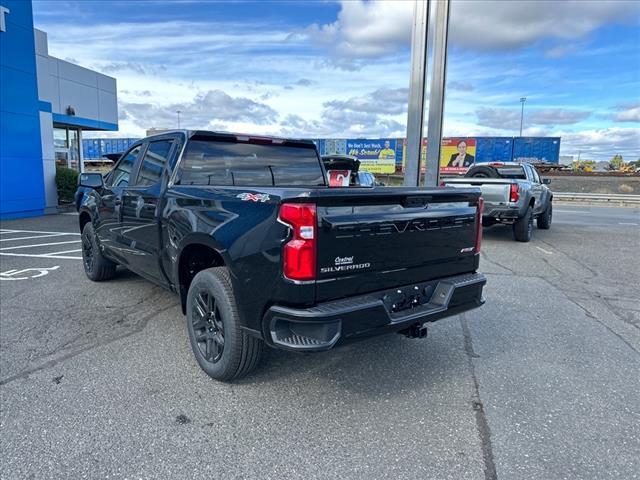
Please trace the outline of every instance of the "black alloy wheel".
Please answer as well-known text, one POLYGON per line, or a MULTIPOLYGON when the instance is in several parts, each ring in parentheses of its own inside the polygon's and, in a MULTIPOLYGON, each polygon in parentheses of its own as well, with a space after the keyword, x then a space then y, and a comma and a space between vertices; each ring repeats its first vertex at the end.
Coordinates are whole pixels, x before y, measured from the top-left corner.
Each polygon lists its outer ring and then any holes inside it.
POLYGON ((103 281, 108 280, 114 277, 116 273, 116 264, 109 259, 103 256, 96 239, 92 223, 88 222, 83 226, 81 237, 83 265, 85 273, 90 280, 95 281, 103 281))
POLYGON ((194 333, 198 348, 204 359, 210 363, 217 363, 222 357, 225 342, 223 321, 214 297, 207 291, 203 289, 197 292, 193 304, 192 320, 194 333))
POLYGON ((91 231, 86 228, 82 235, 82 246, 83 260, 85 269, 88 273, 93 272, 94 262, 94 254, 93 243, 91 237, 91 231))

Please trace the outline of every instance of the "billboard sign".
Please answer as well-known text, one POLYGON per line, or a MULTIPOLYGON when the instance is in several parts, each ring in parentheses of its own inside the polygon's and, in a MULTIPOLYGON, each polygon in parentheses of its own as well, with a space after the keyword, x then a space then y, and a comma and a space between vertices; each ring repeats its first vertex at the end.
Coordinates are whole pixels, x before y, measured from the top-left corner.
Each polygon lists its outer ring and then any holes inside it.
POLYGON ((475 138, 444 138, 442 142, 440 162, 440 172, 445 173, 464 174, 475 161, 476 147, 476 142, 475 138))
POLYGON ((370 140, 358 139, 356 140, 347 140, 346 145, 346 153, 357 158, 360 162, 360 169, 374 173, 389 173, 391 174, 395 172, 396 156, 396 139, 384 139, 370 140))
MULTIPOLYGON (((476 138, 443 138, 441 147, 440 168, 440 173, 453 174, 464 174, 475 160, 476 148, 476 138)), ((423 138, 421 150, 421 172, 424 173, 426 169, 427 140, 423 138)), ((403 171, 406 160, 406 138, 403 147, 403 171)))

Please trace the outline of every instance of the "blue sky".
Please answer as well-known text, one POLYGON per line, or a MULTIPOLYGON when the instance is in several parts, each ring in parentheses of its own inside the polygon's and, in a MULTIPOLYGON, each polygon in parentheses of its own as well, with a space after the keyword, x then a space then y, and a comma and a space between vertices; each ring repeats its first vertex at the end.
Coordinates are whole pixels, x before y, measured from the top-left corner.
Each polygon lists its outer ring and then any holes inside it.
MULTIPOLYGON (((176 128, 179 109, 183 127, 311 137, 400 137, 405 136, 412 15, 412 2, 281 2, 33 1, 35 26, 49 33, 49 53, 118 78, 120 136, 142 136, 148 127, 176 128)), ((627 160, 640 158, 640 3, 631 1, 517 1, 452 0, 444 132, 445 136, 518 135, 520 119, 520 97, 527 96, 523 134, 563 136, 561 154, 605 160, 620 152, 627 160)))

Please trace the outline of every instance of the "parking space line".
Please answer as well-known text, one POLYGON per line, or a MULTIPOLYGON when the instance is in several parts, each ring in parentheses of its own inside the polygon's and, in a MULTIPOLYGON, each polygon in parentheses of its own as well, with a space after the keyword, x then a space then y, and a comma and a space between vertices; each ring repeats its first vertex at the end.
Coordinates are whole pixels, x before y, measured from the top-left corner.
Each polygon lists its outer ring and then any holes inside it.
POLYGON ((0 251, 12 250, 17 249, 25 248, 44 247, 48 246, 66 244, 75 243, 79 243, 82 241, 78 240, 74 240, 70 241, 58 242, 39 244, 29 245, 25 245, 6 247, 0 248, 0 251))
POLYGON ((60 232, 44 231, 22 230, 0 229, 0 234, 3 233, 23 233, 46 234, 59 234, 72 235, 76 235, 80 236, 81 234, 80 233, 70 232, 60 232))
POLYGON ((63 254, 71 253, 80 252, 83 250, 81 249, 76 249, 72 250, 69 250, 65 251, 55 252, 43 254, 43 255, 52 256, 63 254))
MULTIPOLYGON (((30 254, 10 253, 0 252, 0 256, 8 256, 21 257, 38 258, 61 259, 82 260, 82 257, 66 256, 56 254, 63 253, 71 253, 70 252, 55 252, 48 254, 30 254)), ((80 251, 79 249, 75 251, 80 251)))
POLYGON ((61 233, 53 233, 49 234, 39 235, 23 237, 9 238, 0 238, 0 242, 8 241, 27 240, 32 239, 43 238, 59 236, 73 235, 75 234, 61 233))
POLYGON ((544 253, 548 255, 552 255, 554 253, 550 251, 549 251, 538 246, 535 246, 535 248, 536 248, 544 253))

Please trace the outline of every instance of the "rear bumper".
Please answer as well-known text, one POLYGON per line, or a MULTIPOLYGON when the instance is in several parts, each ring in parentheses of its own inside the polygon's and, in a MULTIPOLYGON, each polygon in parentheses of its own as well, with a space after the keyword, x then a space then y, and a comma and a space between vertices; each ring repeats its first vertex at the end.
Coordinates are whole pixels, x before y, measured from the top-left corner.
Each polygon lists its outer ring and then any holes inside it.
POLYGON ((301 309, 279 306, 272 306, 266 313, 263 319, 267 343, 275 347, 291 350, 310 351, 320 351, 327 350, 337 345, 362 338, 406 329, 416 324, 431 322, 481 306, 484 302, 482 291, 487 279, 482 274, 474 273, 439 279, 320 304, 314 307, 301 309))
POLYGON ((522 202, 508 204, 504 203, 495 203, 485 202, 483 214, 483 218, 492 218, 507 223, 512 223, 524 215, 528 203, 522 202))

